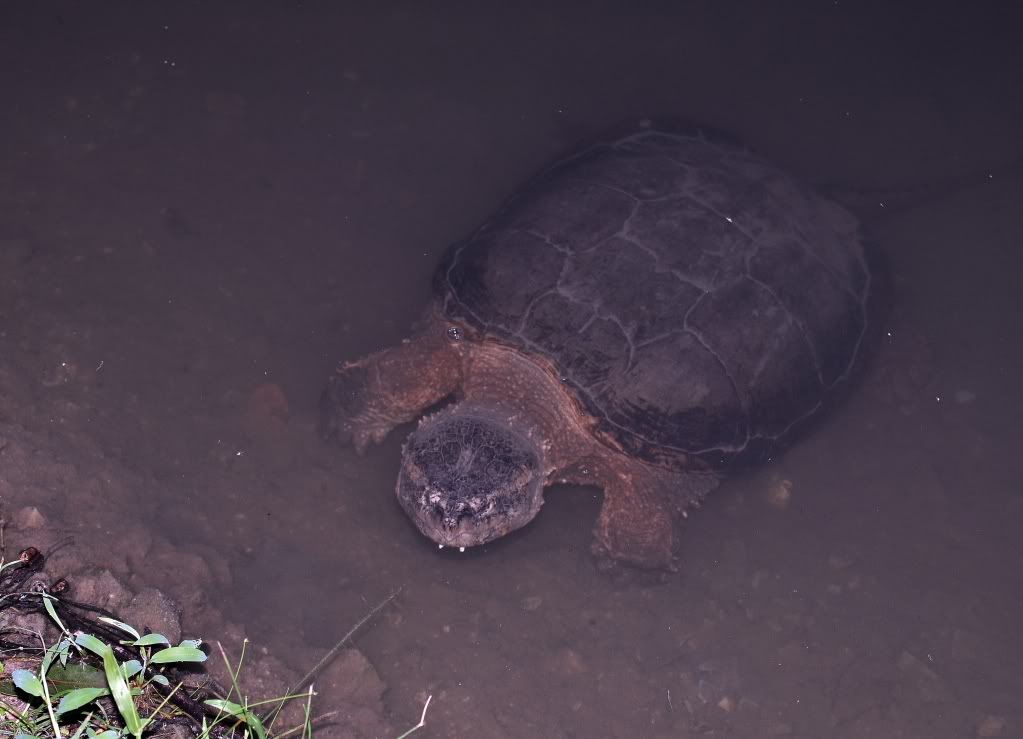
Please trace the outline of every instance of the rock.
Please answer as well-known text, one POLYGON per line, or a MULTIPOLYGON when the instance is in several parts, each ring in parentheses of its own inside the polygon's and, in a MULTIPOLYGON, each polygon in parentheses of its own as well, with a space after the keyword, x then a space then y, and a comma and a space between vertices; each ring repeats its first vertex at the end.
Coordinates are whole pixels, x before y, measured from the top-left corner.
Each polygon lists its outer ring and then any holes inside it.
POLYGON ((897 665, 901 671, 911 679, 916 692, 920 699, 927 703, 939 703, 950 699, 949 690, 942 678, 930 667, 907 650, 903 650, 897 661, 897 665))
POLYGON ((169 592, 174 593, 182 609, 187 612, 200 606, 210 592, 230 586, 230 574, 226 567, 221 565, 221 557, 210 551, 203 556, 190 552, 179 551, 165 540, 155 539, 149 553, 142 558, 133 553, 129 554, 129 562, 133 575, 133 581, 139 585, 157 582, 169 592))
POLYGON ((1007 726, 1007 722, 1005 718, 1000 716, 987 715, 980 723, 977 729, 977 737, 1000 737, 1005 735, 1004 732, 1007 726))
POLYGON ((240 422, 242 434, 252 446, 251 452, 260 459, 277 467, 288 467, 294 461, 296 452, 295 441, 289 433, 290 406, 283 389, 275 383, 264 383, 256 387, 249 395, 243 407, 240 422))
POLYGON ((534 595, 524 598, 521 603, 521 609, 528 611, 533 611, 538 609, 542 604, 543 600, 541 596, 534 595))
POLYGON ((773 507, 779 510, 785 510, 791 503, 793 484, 791 480, 787 479, 773 479, 769 487, 767 493, 767 502, 773 507))
POLYGON ((38 643, 32 635, 45 633, 55 627, 48 615, 40 612, 20 612, 15 609, 6 609, 0 617, 0 629, 20 632, 13 641, 23 640, 26 642, 31 641, 33 647, 37 647, 38 643))
POLYGON ((124 612, 125 620, 141 632, 147 630, 164 635, 173 645, 177 645, 181 639, 180 610, 175 602, 163 592, 155 588, 150 587, 142 590, 136 594, 124 612))
POLYGON ((587 671, 586 663, 582 655, 575 650, 567 647, 563 647, 556 652, 548 661, 550 671, 561 676, 573 676, 583 674, 587 671))
POLYGON ((342 652, 315 680, 316 688, 323 700, 329 703, 341 703, 351 705, 366 706, 378 711, 382 710, 381 700, 386 687, 373 666, 359 650, 352 648, 342 652))
POLYGON ((121 582, 107 569, 84 572, 71 579, 72 590, 75 600, 105 609, 117 613, 122 613, 131 601, 131 595, 121 582))
POLYGON ((46 519, 36 506, 27 506, 18 510, 13 517, 12 523, 16 528, 24 530, 35 530, 44 528, 46 524, 46 519))
POLYGON ((965 389, 961 389, 955 392, 954 398, 958 404, 968 404, 974 402, 976 399, 976 393, 970 390, 965 389))

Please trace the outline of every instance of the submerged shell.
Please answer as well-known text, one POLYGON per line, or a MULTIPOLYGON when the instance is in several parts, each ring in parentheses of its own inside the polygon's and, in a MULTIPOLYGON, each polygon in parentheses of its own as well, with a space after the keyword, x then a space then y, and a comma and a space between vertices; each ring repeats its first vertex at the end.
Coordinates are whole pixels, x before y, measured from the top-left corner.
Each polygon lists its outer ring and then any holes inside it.
POLYGON ((642 458, 683 462, 693 456, 717 465, 739 457, 763 457, 799 423, 819 408, 827 394, 849 374, 866 331, 871 280, 858 223, 850 213, 739 145, 698 132, 680 133, 642 128, 622 138, 590 147, 556 164, 528 183, 470 238, 449 248, 434 281, 447 317, 472 326, 480 336, 516 345, 551 361, 597 422, 597 431, 642 458))

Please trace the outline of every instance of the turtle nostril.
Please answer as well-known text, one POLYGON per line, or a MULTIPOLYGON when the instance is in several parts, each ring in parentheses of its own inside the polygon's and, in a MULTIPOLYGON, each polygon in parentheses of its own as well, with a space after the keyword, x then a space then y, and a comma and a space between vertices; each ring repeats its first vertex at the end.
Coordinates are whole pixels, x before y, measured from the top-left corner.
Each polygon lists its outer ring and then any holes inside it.
POLYGON ((468 503, 459 503, 454 510, 442 510, 438 509, 438 516, 446 527, 456 527, 463 519, 471 519, 477 514, 468 503))
POLYGON ((445 527, 450 528, 454 528, 456 527, 461 516, 457 514, 453 515, 448 515, 443 518, 443 522, 445 527))

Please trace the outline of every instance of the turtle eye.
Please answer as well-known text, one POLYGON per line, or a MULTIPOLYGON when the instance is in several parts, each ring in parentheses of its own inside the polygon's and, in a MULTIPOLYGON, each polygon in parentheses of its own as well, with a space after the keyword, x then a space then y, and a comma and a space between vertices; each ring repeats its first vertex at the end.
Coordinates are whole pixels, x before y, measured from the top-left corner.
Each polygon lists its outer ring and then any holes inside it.
POLYGON ((452 341, 461 341, 464 337, 464 330, 460 327, 456 326, 452 326, 447 329, 447 337, 452 341))

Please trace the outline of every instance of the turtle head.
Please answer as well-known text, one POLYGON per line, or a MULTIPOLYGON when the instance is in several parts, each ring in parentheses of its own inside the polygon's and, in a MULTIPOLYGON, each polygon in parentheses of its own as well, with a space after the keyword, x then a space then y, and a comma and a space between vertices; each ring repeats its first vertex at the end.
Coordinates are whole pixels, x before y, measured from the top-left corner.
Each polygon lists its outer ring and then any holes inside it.
POLYGON ((543 447, 515 416, 492 407, 460 404, 424 419, 405 444, 397 489, 399 503, 421 532, 439 545, 461 548, 482 545, 525 525, 538 513, 543 501, 543 447))

